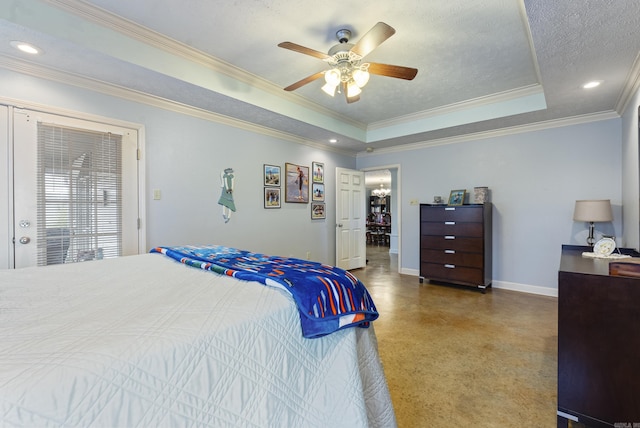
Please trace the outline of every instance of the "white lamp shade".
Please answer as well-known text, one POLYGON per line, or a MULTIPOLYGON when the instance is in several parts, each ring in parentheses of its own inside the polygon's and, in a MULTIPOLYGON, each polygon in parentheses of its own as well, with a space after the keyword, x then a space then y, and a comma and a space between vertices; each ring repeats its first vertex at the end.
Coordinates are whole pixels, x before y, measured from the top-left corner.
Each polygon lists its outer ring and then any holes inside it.
POLYGON ((611 207, 610 200, 576 200, 573 219, 576 221, 593 222, 607 222, 613 220, 612 208, 611 207))
POLYGON ((335 69, 332 69, 327 71, 324 75, 326 83, 329 84, 334 87, 338 85, 340 81, 340 75, 339 71, 335 69))
POLYGON ((326 93, 331 96, 333 97, 335 94, 335 93, 337 86, 330 83, 325 83, 327 84, 323 85, 321 89, 326 93))
POLYGON ((354 97, 358 95, 362 92, 359 86, 353 82, 350 82, 347 87, 347 95, 349 98, 354 97))
POLYGON ((356 69, 353 73, 353 78, 356 84, 361 88, 365 86, 368 82, 370 76, 368 72, 360 69, 356 69))

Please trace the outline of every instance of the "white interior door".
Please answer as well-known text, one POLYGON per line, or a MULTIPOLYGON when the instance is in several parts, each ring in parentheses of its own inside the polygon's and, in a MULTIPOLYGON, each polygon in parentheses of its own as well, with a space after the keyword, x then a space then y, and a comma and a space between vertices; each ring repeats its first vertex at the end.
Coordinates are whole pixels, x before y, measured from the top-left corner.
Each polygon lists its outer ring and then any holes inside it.
POLYGON ((366 266, 366 220, 365 187, 364 172, 342 168, 336 168, 336 265, 343 269, 354 269, 366 266))
MULTIPOLYGON (((81 261, 111 256, 138 254, 139 242, 137 131, 104 124, 14 108, 13 127, 13 148, 14 248, 14 264, 15 268, 48 264, 81 261), (105 190, 100 187, 111 174, 98 170, 90 178, 85 174, 87 157, 103 156, 88 149, 79 156, 62 150, 52 155, 38 149, 39 127, 43 125, 99 133, 116 136, 121 147, 116 156, 122 179, 118 178, 117 190, 105 190), (64 252, 57 261, 50 262, 46 252, 51 230, 60 233, 58 242, 66 241, 64 252), (42 207, 52 195, 62 200, 54 221, 43 219, 42 207), (50 159, 55 156, 74 165, 66 175, 48 173, 50 159), (88 218, 93 224, 90 232, 85 233, 83 227, 76 225, 88 218), (92 199, 89 207, 82 211, 86 199, 78 199, 81 191, 92 199), (104 242, 114 239, 114 228, 118 229, 115 246, 104 246, 104 242), (45 176, 53 193, 43 193, 45 176), (111 212, 107 226, 101 213, 111 212), (112 209, 113 197, 117 198, 118 209, 112 209), (92 183, 90 190, 87 185, 88 180, 92 183), (102 253, 105 247, 110 254, 102 253), (65 203, 64 198, 68 198, 71 202, 65 203), (37 162, 40 155, 40 168, 37 162)), ((87 142, 73 142, 76 147, 87 142)))
POLYGON ((10 209, 9 177, 12 172, 9 149, 10 147, 9 125, 9 110, 7 106, 0 105, 0 163, 4 168, 0 170, 6 171, 6 175, 0 175, 0 269, 7 269, 13 266, 13 262, 10 257, 13 252, 13 248, 12 239, 13 235, 12 230, 12 216, 10 216, 10 209))

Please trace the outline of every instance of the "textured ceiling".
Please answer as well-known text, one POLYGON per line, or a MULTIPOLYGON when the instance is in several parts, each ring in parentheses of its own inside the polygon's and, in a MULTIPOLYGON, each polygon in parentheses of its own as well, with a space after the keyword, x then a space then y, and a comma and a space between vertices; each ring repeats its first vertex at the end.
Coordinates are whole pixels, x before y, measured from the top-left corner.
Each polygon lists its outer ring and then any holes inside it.
POLYGON ((57 71, 65 72, 72 83, 103 82, 208 112, 235 118, 311 143, 328 145, 329 138, 338 138, 337 149, 362 153, 368 146, 376 150, 539 122, 616 113, 637 84, 638 72, 636 61, 640 50, 640 3, 635 0, 588 0, 559 2, 555 0, 487 0, 480 2, 457 0, 418 2, 406 0, 365 2, 352 0, 316 2, 296 0, 191 1, 163 0, 114 1, 110 0, 4 0, 0 8, 0 66, 64 80, 57 71), (321 79, 288 94, 282 88, 327 67, 320 59, 276 47, 279 42, 290 41, 325 53, 336 42, 335 32, 343 27, 351 30, 354 43, 379 20, 397 29, 395 34, 372 52, 364 60, 419 68, 418 76, 410 81, 373 75, 357 103, 347 104, 342 97, 331 98, 321 91, 321 79), (29 58, 8 46, 11 39, 32 42, 45 50, 43 55, 29 58), (587 92, 579 86, 589 80, 603 80, 602 86, 587 92))

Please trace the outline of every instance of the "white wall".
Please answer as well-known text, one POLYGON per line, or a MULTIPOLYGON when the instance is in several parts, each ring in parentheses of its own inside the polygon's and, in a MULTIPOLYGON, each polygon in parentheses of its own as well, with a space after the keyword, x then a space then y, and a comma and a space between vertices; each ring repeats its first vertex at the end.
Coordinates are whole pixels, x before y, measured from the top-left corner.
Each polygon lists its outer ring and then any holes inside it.
POLYGON ((413 150, 371 154, 358 157, 357 168, 370 168, 379 165, 400 164, 402 188, 401 271, 415 275, 419 274, 419 207, 408 204, 411 199, 417 199, 422 203, 431 203, 435 194, 448 198, 451 189, 466 189, 471 192, 474 186, 488 186, 493 204, 493 286, 554 295, 557 289, 557 273, 562 244, 584 244, 587 234, 587 224, 572 221, 575 199, 611 199, 614 213, 614 222, 606 224, 597 224, 596 235, 604 233, 618 237, 618 242, 623 241, 621 210, 621 119, 612 119, 601 121, 495 137, 460 143, 420 148, 413 150))
POLYGON ((311 260, 335 264, 335 167, 355 168, 355 157, 327 151, 230 126, 82 89, 0 69, 0 97, 20 100, 108 117, 145 125, 146 151, 143 155, 146 168, 146 231, 148 248, 159 245, 198 244, 221 244, 265 253, 306 258, 309 252, 311 260), (283 166, 288 162, 311 166, 312 161, 325 163, 326 220, 311 220, 310 204, 282 203, 281 209, 264 209, 262 172, 264 163, 283 166), (220 171, 232 166, 236 175, 234 195, 237 210, 226 225, 217 202, 220 195, 220 171), (161 190, 162 200, 153 200, 153 189, 161 190))
POLYGON ((640 250, 640 202, 639 198, 640 192, 640 171, 639 150, 638 107, 640 104, 640 89, 630 101, 622 117, 622 197, 624 210, 623 211, 623 224, 627 246, 640 250))

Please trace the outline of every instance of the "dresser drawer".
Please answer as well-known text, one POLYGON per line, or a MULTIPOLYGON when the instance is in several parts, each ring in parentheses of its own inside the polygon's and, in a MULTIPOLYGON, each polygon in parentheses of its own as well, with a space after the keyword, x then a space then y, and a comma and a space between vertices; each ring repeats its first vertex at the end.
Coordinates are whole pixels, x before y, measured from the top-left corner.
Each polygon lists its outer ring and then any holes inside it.
POLYGON ((431 221, 449 221, 472 222, 483 222, 483 206, 463 206, 459 207, 437 206, 422 206, 421 218, 427 218, 431 221))
POLYGON ((472 267, 482 269, 484 265, 484 262, 482 253, 472 253, 446 249, 448 250, 438 250, 422 249, 421 252, 420 260, 430 263, 442 264, 446 264, 458 266, 472 267))
POLYGON ((429 235, 423 235, 421 238, 421 249, 448 250, 446 249, 457 250, 462 250, 468 252, 482 253, 483 251, 484 242, 482 238, 462 237, 450 235, 443 236, 429 235))
POLYGON ((453 265, 448 265, 422 262, 421 265, 421 276, 427 279, 438 280, 445 282, 459 283, 463 284, 476 286, 484 284, 483 270, 479 268, 475 268, 453 265))
POLYGON ((449 221, 445 222, 421 222, 421 235, 446 235, 453 236, 482 237, 483 235, 483 223, 466 223, 454 221, 449 221))

